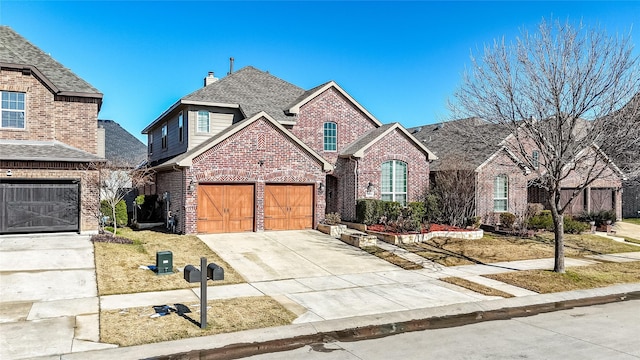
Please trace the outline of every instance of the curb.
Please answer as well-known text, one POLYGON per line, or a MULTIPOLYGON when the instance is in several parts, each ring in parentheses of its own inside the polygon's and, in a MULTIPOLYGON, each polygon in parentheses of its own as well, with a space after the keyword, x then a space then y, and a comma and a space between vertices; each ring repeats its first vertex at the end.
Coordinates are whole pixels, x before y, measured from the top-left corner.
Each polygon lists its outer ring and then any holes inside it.
POLYGON ((454 327, 494 320, 504 320, 581 307, 633 300, 640 300, 640 291, 631 291, 600 296, 538 303, 525 306, 508 307, 421 318, 402 321, 397 321, 337 330, 320 331, 311 334, 271 340, 231 344, 222 347, 198 350, 153 357, 148 359, 171 360, 218 359, 222 360, 233 359, 268 353, 291 350, 312 344, 337 341, 348 342, 379 338, 407 332, 454 327))

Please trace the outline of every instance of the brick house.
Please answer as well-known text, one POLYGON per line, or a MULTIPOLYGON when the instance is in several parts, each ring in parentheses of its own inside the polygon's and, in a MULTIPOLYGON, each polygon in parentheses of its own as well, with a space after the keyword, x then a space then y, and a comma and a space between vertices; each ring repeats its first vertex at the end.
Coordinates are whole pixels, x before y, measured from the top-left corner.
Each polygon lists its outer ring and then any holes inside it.
POLYGON ((315 228, 328 212, 339 212, 345 220, 355 220, 355 202, 357 198, 373 197, 403 202, 419 200, 428 186, 429 163, 435 156, 399 124, 382 124, 338 85, 331 81, 306 91, 270 74, 251 67, 246 67, 221 79, 216 79, 211 72, 205 79, 204 87, 180 99, 142 131, 148 135, 149 162, 156 172, 156 191, 168 200, 168 210, 177 215, 179 231, 186 233, 211 233, 315 228))
MULTIPOLYGON (((408 129, 413 135, 429 146, 439 158, 431 164, 431 181, 439 171, 456 170, 472 173, 474 180, 474 214, 481 218, 481 223, 491 225, 499 223, 499 213, 509 212, 521 217, 525 216, 529 203, 540 203, 549 209, 549 204, 545 193, 535 185, 536 172, 529 168, 504 144, 510 140, 511 133, 505 127, 488 123, 476 118, 469 118, 438 124, 422 126, 408 129)), ((624 175, 612 162, 603 162, 604 172, 575 198, 565 214, 576 215, 586 211, 614 210, 618 219, 622 216, 621 186, 624 175)), ((565 204, 578 185, 584 173, 576 168, 562 183, 561 196, 565 204)), ((539 159, 539 151, 529 144, 524 144, 533 159, 539 159)), ((598 148, 594 147, 582 151, 598 151, 600 156, 606 157, 598 148)))
POLYGON ((103 160, 98 155, 97 117, 103 99, 100 92, 7 26, 0 26, 0 89, 1 99, 0 152, 0 233, 13 233, 63 231, 87 232, 97 230, 98 175, 91 165, 103 160))

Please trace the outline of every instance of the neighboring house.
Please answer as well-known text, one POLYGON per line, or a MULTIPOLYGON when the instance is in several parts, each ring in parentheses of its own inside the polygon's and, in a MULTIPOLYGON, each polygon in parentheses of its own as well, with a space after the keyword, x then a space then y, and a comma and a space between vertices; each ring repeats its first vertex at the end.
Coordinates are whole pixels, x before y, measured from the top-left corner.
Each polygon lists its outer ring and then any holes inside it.
POLYGON ((98 175, 93 165, 104 160, 98 155, 97 117, 102 101, 102 94, 92 86, 8 27, 0 25, 0 82, 1 110, 0 133, 0 233, 15 233, 61 231, 93 231, 98 229, 97 209, 98 201, 98 175))
POLYGON ((210 233, 314 228, 327 212, 339 212, 346 221, 355 219, 355 200, 366 197, 404 202, 420 200, 428 185, 429 162, 436 157, 398 123, 383 125, 338 85, 331 81, 307 91, 270 74, 251 67, 246 67, 219 80, 210 73, 205 79, 204 87, 180 99, 142 131, 148 135, 149 162, 156 172, 157 192, 170 199, 169 209, 178 216, 178 230, 187 233, 210 233))
MULTIPOLYGON (((546 193, 535 185, 536 172, 524 165, 525 161, 520 161, 517 155, 511 151, 504 145, 511 135, 508 129, 502 126, 488 123, 478 118, 472 118, 412 128, 408 130, 432 149, 438 158, 431 166, 431 181, 435 180, 435 174, 441 171, 458 170, 472 172, 475 179, 475 216, 480 217, 482 223, 491 225, 499 223, 499 213, 510 212, 522 218, 526 215, 528 203, 540 203, 549 208, 546 193)), ((574 199, 565 214, 577 215, 586 211, 615 210, 617 218, 621 218, 621 185, 623 176, 620 170, 612 163, 602 164, 607 167, 599 178, 574 199)), ((580 180, 580 170, 575 170, 562 184, 561 196, 565 205, 580 180)), ((525 144, 535 162, 539 157, 539 152, 534 148, 530 148, 525 144)), ((600 151, 595 147, 583 151, 600 151)))
MULTIPOLYGON (((98 119, 98 154, 107 159, 107 170, 114 172, 119 172, 119 174, 111 174, 113 179, 113 184, 117 186, 124 184, 118 180, 122 176, 129 178, 129 173, 136 168, 143 165, 147 160, 147 147, 141 141, 119 125, 118 123, 112 120, 106 120, 98 119)), ((137 194, 131 181, 128 181, 125 187, 127 194, 124 199, 127 204, 127 208, 130 215, 133 211, 133 202, 137 194)), ((106 194, 103 188, 100 195, 101 200, 105 199, 106 194)), ((103 181, 109 181, 109 179, 103 179, 103 181)))

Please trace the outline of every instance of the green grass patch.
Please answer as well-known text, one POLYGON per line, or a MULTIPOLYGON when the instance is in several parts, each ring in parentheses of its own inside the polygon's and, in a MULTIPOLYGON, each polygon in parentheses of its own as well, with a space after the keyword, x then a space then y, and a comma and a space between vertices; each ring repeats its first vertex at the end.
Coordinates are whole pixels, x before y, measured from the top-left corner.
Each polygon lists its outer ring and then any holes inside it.
POLYGON ((638 225, 640 225, 640 218, 627 218, 629 219, 624 219, 621 221, 628 223, 638 225))

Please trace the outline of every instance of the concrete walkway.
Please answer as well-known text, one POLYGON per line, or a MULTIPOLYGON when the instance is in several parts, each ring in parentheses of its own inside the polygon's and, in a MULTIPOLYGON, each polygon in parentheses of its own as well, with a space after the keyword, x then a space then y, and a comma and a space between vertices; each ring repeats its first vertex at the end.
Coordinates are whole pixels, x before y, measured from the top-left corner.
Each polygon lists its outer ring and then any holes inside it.
POLYGON ((0 359, 17 359, 56 354, 77 352, 114 347, 113 345, 99 343, 99 301, 97 294, 93 248, 88 236, 73 234, 0 236, 0 337, 0 359))

